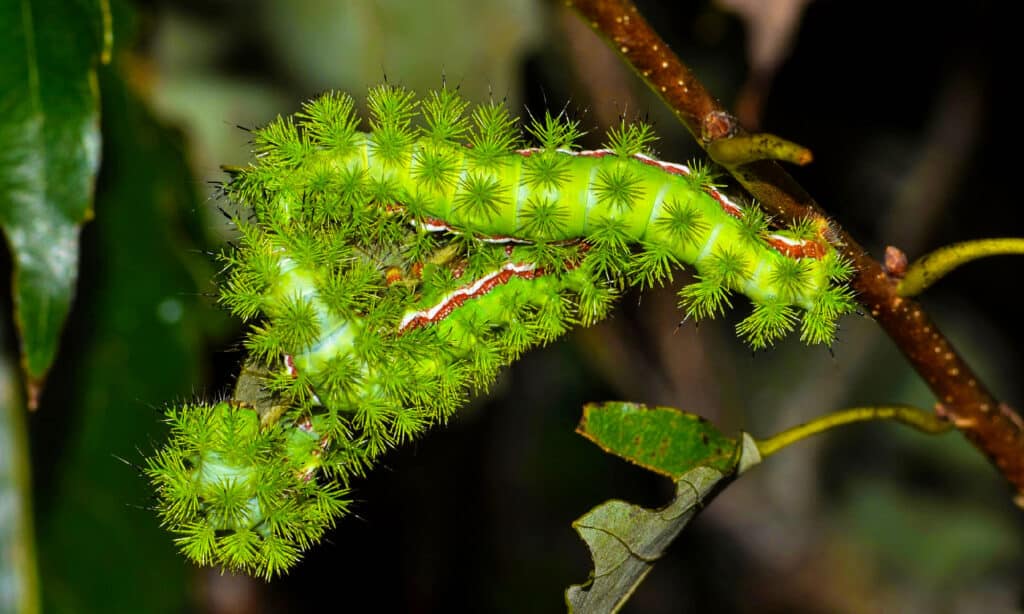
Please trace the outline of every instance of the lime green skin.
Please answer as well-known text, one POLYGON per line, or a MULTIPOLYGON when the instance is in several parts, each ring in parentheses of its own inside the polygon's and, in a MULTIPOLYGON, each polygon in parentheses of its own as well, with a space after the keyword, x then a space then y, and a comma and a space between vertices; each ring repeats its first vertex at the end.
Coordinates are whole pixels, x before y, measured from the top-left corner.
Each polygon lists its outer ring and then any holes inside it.
MULTIPOLYGON (((809 311, 830 283, 823 260, 807 260, 808 265, 798 291, 786 293, 772 282, 773 272, 789 258, 764 242, 744 240, 742 223, 689 177, 671 173, 633 157, 581 155, 564 152, 551 152, 565 159, 559 187, 530 187, 524 167, 530 156, 541 152, 507 154, 484 166, 474 160, 470 149, 460 145, 421 139, 413 144, 400 163, 381 161, 375 154, 373 135, 362 133, 362 141, 350 155, 340 158, 325 150, 313 153, 315 164, 364 169, 372 180, 393 182, 408 194, 418 194, 425 216, 444 223, 451 230, 487 238, 512 237, 523 240, 587 240, 599 224, 615 219, 632 243, 654 243, 668 247, 678 261, 691 265, 703 276, 714 255, 727 248, 743 262, 743 274, 722 283, 747 296, 755 303, 776 299, 809 311), (524 229, 524 212, 532 199, 545 198, 557 203, 560 221, 556 231, 541 238, 524 229), (445 155, 457 169, 443 190, 422 180, 420 165, 422 151, 446 147, 445 155), (675 237, 658 221, 665 213, 667 202, 696 210, 702 222, 687 241, 675 237), (497 182, 490 199, 493 212, 483 213, 458 204, 467 193, 467 177, 474 174, 497 182), (633 191, 629 199, 601 198, 602 174, 610 171, 629 176, 633 191)), ((298 370, 316 374, 334 357, 350 352, 362 330, 361 322, 339 320, 316 296, 316 271, 303 270, 283 255, 281 283, 273 293, 282 296, 297 293, 313 299, 321 318, 322 337, 315 346, 290 350, 298 370)), ((539 306, 568 289, 559 274, 530 281, 520 279, 468 301, 445 318, 457 320, 467 315, 481 315, 499 329, 505 324, 502 306, 511 294, 538 295, 532 302, 539 306)), ((460 360, 478 339, 469 338, 461 345, 450 332, 459 325, 450 323, 433 327, 440 345, 447 347, 446 360, 460 360)), ((294 205, 292 195, 282 195, 276 205, 286 210, 294 205)), ((433 358, 425 368, 429 373, 446 367, 433 358)), ((423 298, 413 307, 422 307, 438 297, 423 298)))
MULTIPOLYGON (((556 188, 536 188, 529 185, 523 168, 530 154, 508 154, 483 168, 473 160, 470 149, 460 145, 422 140, 411 147, 403 165, 380 162, 375 155, 372 134, 364 134, 354 154, 335 160, 328 151, 319 153, 339 168, 357 165, 375 178, 393 180, 410 194, 426 194, 423 203, 426 214, 460 231, 486 236, 503 236, 529 240, 587 240, 598 222, 608 219, 621 220, 623 229, 634 243, 650 242, 668 246, 679 261, 691 265, 702 275, 708 260, 720 247, 728 246, 747 262, 745 283, 729 289, 741 292, 755 302, 776 298, 784 293, 769 280, 771 272, 789 258, 764 242, 743 241, 741 222, 690 178, 672 173, 632 157, 582 155, 563 152, 555 153, 566 160, 566 179, 556 188), (420 151, 445 147, 458 168, 457 179, 442 191, 426 186, 416 178, 420 151), (496 179, 500 187, 494 200, 496 214, 476 215, 455 203, 466 192, 465 179, 472 172, 496 179), (698 210, 702 223, 695 240, 683 241, 674 238, 656 223, 664 212, 664 203, 673 202, 698 210), (556 232, 540 238, 524 228, 523 213, 530 199, 541 197, 556 201, 562 218, 556 232), (614 165, 634 179, 638 190, 628 206, 619 206, 607 199, 600 199, 600 171, 614 165)), ((800 291, 788 298, 786 302, 810 310, 821 291, 830 285, 823 263, 813 266, 800 291)), ((289 206, 286 196, 281 206, 289 206)))
MULTIPOLYGON (((595 222, 610 218, 622 221, 624 230, 635 243, 650 242, 668 246, 679 261, 693 266, 699 273, 703 273, 708 260, 721 245, 736 248, 748 263, 746 283, 730 289, 741 292, 755 302, 777 297, 781 292, 768 281, 770 274, 786 257, 765 243, 749 244, 742 241, 740 222, 688 177, 670 173, 634 158, 600 157, 560 154, 567 158, 570 177, 560 188, 543 190, 540 194, 557 202, 565 217, 559 233, 545 238, 556 240, 586 239, 594 229, 595 222), (618 207, 607 201, 601 202, 596 192, 600 170, 610 164, 619 165, 639 181, 640 193, 631 207, 618 207), (657 224, 666 202, 674 202, 696 208, 705 224, 695 241, 674 240, 665 229, 657 224)), ((438 194, 429 204, 429 213, 454 227, 485 235, 498 235, 535 239, 523 231, 522 214, 524 205, 537 193, 525 184, 522 170, 527 158, 521 155, 508 155, 498 168, 502 189, 501 206, 497 215, 484 221, 453 206, 460 187, 438 194)), ((823 266, 816 266, 802 291, 792 298, 792 303, 808 310, 813 304, 815 295, 828 286, 828 279, 823 266)), ((415 189, 415 182, 408 174, 391 169, 380 169, 410 189, 415 189)), ((464 169, 471 165, 465 151, 461 151, 464 169)), ((364 163, 372 164, 372 155, 368 146, 364 163)))

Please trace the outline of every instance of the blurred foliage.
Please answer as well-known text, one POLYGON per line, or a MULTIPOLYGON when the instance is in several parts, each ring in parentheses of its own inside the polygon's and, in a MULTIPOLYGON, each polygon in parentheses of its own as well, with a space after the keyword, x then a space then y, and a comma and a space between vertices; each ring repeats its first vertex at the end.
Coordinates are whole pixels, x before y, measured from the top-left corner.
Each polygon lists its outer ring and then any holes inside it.
MULTIPOLYGON (((18 612, 33 614, 38 611, 38 586, 31 504, 29 495, 31 470, 28 464, 25 409, 18 396, 18 369, 6 357, 0 356, 0 612, 18 612)), ((7 331, 1 331, 0 340, 7 341, 1 336, 7 331)), ((0 317, 7 315, 0 309, 0 317)))
MULTIPOLYGON (((181 142, 157 124, 117 75, 103 71, 104 162, 97 193, 97 220, 86 235, 82 284, 72 326, 77 326, 53 375, 61 388, 50 391, 47 406, 37 415, 32 427, 44 430, 52 420, 69 421, 58 471, 40 503, 40 560, 47 611, 177 611, 185 604, 185 565, 146 506, 151 494, 131 464, 140 461, 140 451, 163 437, 158 424, 161 403, 196 392, 203 363, 199 356, 201 330, 209 308, 199 297, 189 269, 197 255, 181 221, 183 212, 197 209, 194 186, 181 155, 181 142), (133 590, 110 591, 112 581, 133 590)), ((213 268, 202 266, 211 277, 213 268)))
MULTIPOLYGON (((163 436, 158 426, 159 405, 169 399, 194 394, 204 361, 199 355, 201 330, 225 319, 209 316, 209 308, 197 293, 197 279, 205 288, 214 272, 208 260, 197 252, 194 241, 195 220, 186 225, 186 213, 199 207, 195 186, 184 160, 181 140, 160 126, 124 83, 122 63, 103 70, 91 87, 102 92, 103 164, 97 186, 95 222, 85 229, 82 244, 82 268, 75 308, 40 411, 31 417, 34 459, 40 493, 37 508, 39 566, 45 611, 179 611, 188 597, 184 564, 146 507, 150 492, 130 464, 140 460, 139 452, 163 436)), ((128 15, 126 7, 118 7, 122 18, 128 15)))
POLYGON ((15 321, 18 329, 30 407, 37 404, 39 391, 56 354, 59 337, 71 305, 78 268, 80 226, 92 217, 92 192, 99 165, 100 134, 96 67, 105 48, 101 2, 66 2, 62 0, 41 0, 33 2, 5 2, 0 5, 0 39, 4 40, 0 62, 0 222, 12 253, 15 321))
MULTIPOLYGON (((357 489, 356 512, 289 577, 270 585, 187 568, 147 507, 150 495, 130 464, 163 438, 158 416, 163 403, 228 391, 239 357, 228 337, 233 326, 203 298, 215 274, 206 251, 220 245, 220 218, 206 181, 223 179, 216 166, 248 159, 246 126, 260 125, 326 87, 359 92, 382 76, 415 88, 437 85, 443 74, 475 99, 507 96, 534 112, 568 103, 592 133, 620 113, 648 115, 655 121, 663 158, 681 160, 696 151, 689 137, 582 23, 554 3, 518 0, 479 3, 373 2, 151 2, 113 6, 119 49, 100 79, 103 150, 93 222, 83 229, 79 289, 39 411, 29 417, 41 588, 47 612, 290 611, 338 606, 338 591, 352 607, 384 611, 560 611, 563 588, 583 576, 590 561, 569 523, 583 511, 613 496, 654 508, 673 497, 666 480, 604 454, 571 432, 584 402, 612 398, 689 408, 729 430, 769 434, 835 407, 880 403, 932 404, 927 390, 869 319, 847 318, 833 357, 792 343, 752 357, 731 334, 732 320, 679 328, 672 291, 627 296, 613 320, 527 356, 505 374, 494 392, 419 443, 397 451, 357 489)), ((645 3, 639 7, 712 89, 728 102, 748 95, 746 108, 766 129, 813 148, 816 163, 795 172, 802 183, 875 254, 891 242, 913 257, 946 243, 985 236, 1023 235, 1014 157, 1005 155, 1020 137, 1009 76, 1017 71, 1013 22, 987 3, 929 14, 929 27, 920 27, 920 6, 893 5, 881 16, 858 5, 809 3, 768 85, 751 95, 742 21, 709 3, 645 3)), ((989 464, 956 436, 934 440, 891 426, 869 424, 819 438, 783 452, 720 495, 667 551, 625 608, 626 612, 1013 611, 1024 599, 1024 522, 989 464)), ((925 303, 999 397, 1022 406, 1019 304, 1005 299, 1019 266, 996 259, 962 268, 929 290, 925 303)), ((94 60, 102 25, 83 3, 54 4, 48 26, 64 11, 85 10, 79 38, 36 48, 49 54, 78 49, 77 67, 94 60)), ((88 172, 47 187, 73 195, 79 206, 66 229, 82 219, 88 172)), ((8 365, 17 364, 14 328, 2 337, 8 365)), ((5 55, 25 53, 13 34, 0 43, 5 55)), ((14 86, 4 86, 0 98, 7 112, 14 86)))

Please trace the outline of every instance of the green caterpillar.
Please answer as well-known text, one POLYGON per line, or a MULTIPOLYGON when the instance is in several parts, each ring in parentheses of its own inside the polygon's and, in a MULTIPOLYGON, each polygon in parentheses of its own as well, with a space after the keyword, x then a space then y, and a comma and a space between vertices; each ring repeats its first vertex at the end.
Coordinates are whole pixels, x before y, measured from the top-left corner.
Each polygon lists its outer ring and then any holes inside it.
POLYGON ((256 162, 234 172, 224 191, 238 206, 239 245, 223 254, 222 304, 252 325, 244 345, 265 374, 260 382, 275 398, 275 411, 261 411, 236 401, 171 408, 172 440, 149 461, 147 471, 158 492, 159 512, 189 559, 270 577, 288 568, 346 511, 347 483, 366 472, 382 452, 447 419, 473 393, 486 389, 501 368, 530 348, 551 341, 576 324, 589 325, 607 315, 617 294, 628 285, 652 286, 666 282, 685 264, 694 266, 697 281, 679 291, 687 316, 704 319, 721 313, 738 291, 752 299, 754 311, 737 326, 737 333, 755 349, 765 347, 798 326, 807 343, 830 343, 839 317, 853 310, 849 265, 810 222, 775 231, 759 208, 738 206, 715 188, 707 171, 658 161, 648 155, 653 136, 646 124, 623 124, 610 131, 605 150, 578 151, 579 123, 547 114, 527 127, 537 146, 526 149, 515 121, 502 104, 490 103, 473 109, 452 89, 436 90, 420 101, 403 88, 385 84, 368 92, 369 132, 362 132, 350 96, 330 92, 305 105, 301 111, 254 132, 256 162))

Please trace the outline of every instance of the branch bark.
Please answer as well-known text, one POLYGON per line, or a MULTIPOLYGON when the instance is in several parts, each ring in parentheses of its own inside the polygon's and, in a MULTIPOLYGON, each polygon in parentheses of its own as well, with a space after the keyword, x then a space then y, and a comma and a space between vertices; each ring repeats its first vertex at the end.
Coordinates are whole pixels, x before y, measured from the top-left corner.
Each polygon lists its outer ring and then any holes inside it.
MULTIPOLYGON (((898 296, 898 281, 887 274, 880 262, 871 257, 779 164, 767 160, 728 168, 740 184, 772 214, 790 222, 810 217, 820 223, 826 237, 854 263, 858 271, 851 283, 863 305, 904 354, 938 399, 936 411, 951 421, 978 449, 985 453, 1016 490, 1015 503, 1024 508, 1024 421, 1018 413, 992 395, 916 301, 898 296)), ((651 27, 630 0, 566 0, 567 5, 575 9, 589 25, 611 45, 664 101, 705 149, 716 140, 746 133, 651 27)))

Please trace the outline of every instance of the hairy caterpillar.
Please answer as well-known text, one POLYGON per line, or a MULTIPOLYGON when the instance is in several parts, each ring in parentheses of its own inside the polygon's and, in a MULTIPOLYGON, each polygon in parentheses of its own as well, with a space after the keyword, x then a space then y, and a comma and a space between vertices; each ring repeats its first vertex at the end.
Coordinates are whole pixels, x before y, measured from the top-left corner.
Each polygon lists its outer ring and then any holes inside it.
POLYGON ((234 402, 171 408, 172 440, 149 461, 148 472, 158 491, 161 517, 191 560, 271 576, 289 567, 346 509, 344 484, 367 470, 382 452, 445 420, 474 392, 486 388, 500 369, 531 347, 553 340, 575 324, 588 325, 606 316, 617 293, 628 284, 650 286, 667 282, 684 263, 695 267, 698 281, 680 290, 681 305, 692 318, 710 318, 722 312, 736 292, 750 297, 754 311, 737 326, 737 333, 754 348, 763 348, 798 326, 807 343, 830 343, 839 317, 851 311, 850 266, 809 223, 774 231, 758 208, 739 206, 713 186, 706 170, 654 160, 647 150, 654 137, 647 125, 625 123, 610 131, 605 150, 578 151, 579 123, 547 114, 527 127, 537 146, 528 148, 504 105, 492 103, 472 109, 452 89, 435 90, 420 102, 405 89, 385 84, 369 91, 370 131, 360 132, 351 97, 330 92, 254 133, 256 162, 234 172, 225 192, 240 206, 238 246, 225 252, 221 302, 252 325, 246 341, 250 356, 268 369, 263 385, 277 396, 284 411, 260 418, 253 409, 234 402))

